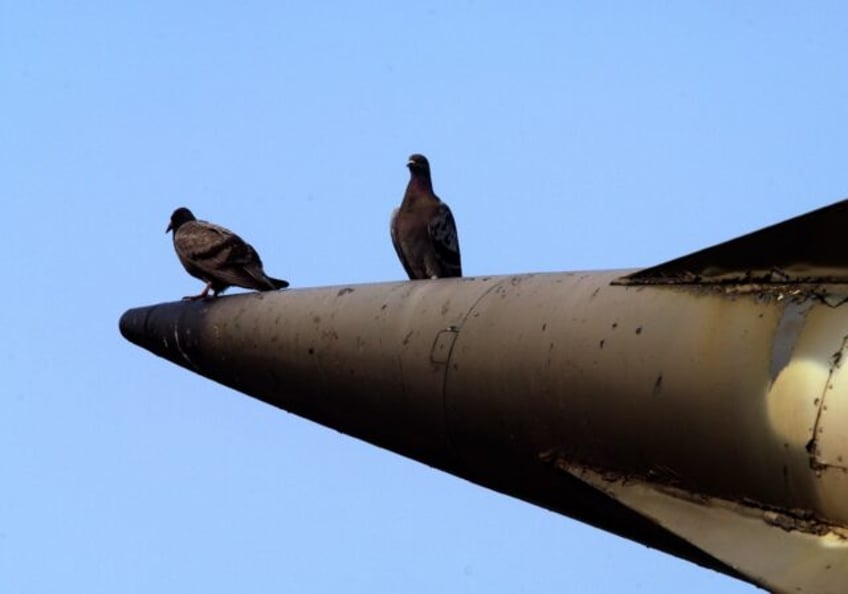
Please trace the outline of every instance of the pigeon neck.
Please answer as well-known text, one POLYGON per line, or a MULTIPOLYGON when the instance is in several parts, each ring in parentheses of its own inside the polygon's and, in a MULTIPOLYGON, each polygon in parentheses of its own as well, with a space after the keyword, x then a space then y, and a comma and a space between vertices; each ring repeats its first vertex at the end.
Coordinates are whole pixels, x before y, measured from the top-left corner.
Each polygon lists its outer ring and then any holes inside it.
POLYGON ((412 176, 409 181, 404 199, 405 203, 410 204, 415 202, 420 198, 426 196, 431 196, 433 192, 432 184, 430 176, 425 173, 412 176))

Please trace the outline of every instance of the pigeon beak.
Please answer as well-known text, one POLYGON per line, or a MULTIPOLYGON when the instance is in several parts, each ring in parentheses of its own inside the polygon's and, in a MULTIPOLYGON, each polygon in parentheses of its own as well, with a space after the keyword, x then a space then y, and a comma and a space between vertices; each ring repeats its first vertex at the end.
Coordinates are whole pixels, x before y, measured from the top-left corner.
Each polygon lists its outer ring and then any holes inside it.
POLYGON ((173 226, 171 222, 170 221, 166 229, 166 233, 170 232, 173 228, 173 226))

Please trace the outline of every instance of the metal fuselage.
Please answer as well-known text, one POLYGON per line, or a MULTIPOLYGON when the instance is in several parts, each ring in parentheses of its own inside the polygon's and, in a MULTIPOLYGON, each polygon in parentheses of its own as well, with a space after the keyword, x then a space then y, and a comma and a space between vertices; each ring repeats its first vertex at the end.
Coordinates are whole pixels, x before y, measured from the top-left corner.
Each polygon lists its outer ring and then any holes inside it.
POLYGON ((815 217, 848 216, 848 202, 644 272, 622 271, 532 274, 326 287, 239 295, 191 303, 171 303, 130 310, 121 319, 121 331, 130 341, 193 371, 286 410, 454 474, 778 592, 837 593, 848 583, 848 440, 848 284, 832 250, 816 250, 815 217), (735 254, 762 253, 752 245, 765 240, 784 246, 787 233, 803 256, 796 262, 779 262, 779 271, 758 260, 739 273, 735 254), (813 270, 817 251, 825 254, 818 274, 813 270))

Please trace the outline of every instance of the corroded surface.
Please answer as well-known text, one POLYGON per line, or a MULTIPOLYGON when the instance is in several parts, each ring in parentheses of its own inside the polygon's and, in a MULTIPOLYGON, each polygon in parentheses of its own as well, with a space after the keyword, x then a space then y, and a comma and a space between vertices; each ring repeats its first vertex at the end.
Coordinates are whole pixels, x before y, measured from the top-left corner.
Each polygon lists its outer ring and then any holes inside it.
POLYGON ((765 584, 750 552, 711 548, 683 528, 662 523, 664 504, 679 518, 692 509, 662 498, 614 496, 566 468, 590 468, 623 484, 633 481, 686 494, 689 502, 723 501, 722 522, 741 510, 765 510, 771 515, 739 515, 772 529, 809 534, 808 525, 834 535, 848 524, 848 485, 845 471, 848 382, 841 372, 848 329, 848 304, 821 295, 839 295, 839 286, 704 287, 696 285, 624 286, 613 283, 629 272, 535 274, 332 287, 232 296, 196 303, 171 303, 127 311, 120 326, 127 339, 180 365, 284 409, 494 489, 516 496, 707 566, 765 584))

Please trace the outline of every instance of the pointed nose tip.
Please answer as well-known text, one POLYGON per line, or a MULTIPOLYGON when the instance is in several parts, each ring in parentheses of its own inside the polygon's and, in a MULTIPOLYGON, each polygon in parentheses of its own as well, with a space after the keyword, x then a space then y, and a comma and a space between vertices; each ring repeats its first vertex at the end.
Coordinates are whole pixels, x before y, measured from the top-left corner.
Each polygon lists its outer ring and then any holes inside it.
POLYGON ((186 321, 186 317, 199 310, 194 303, 180 302, 171 302, 130 309, 121 316, 119 322, 119 328, 122 335, 126 340, 159 356, 173 360, 178 357, 176 351, 178 335, 186 321))
POLYGON ((151 307, 145 307, 143 308, 135 308, 128 310, 120 317, 119 324, 119 328, 122 335, 125 339, 137 345, 142 346, 141 338, 144 334, 145 319, 151 307))

